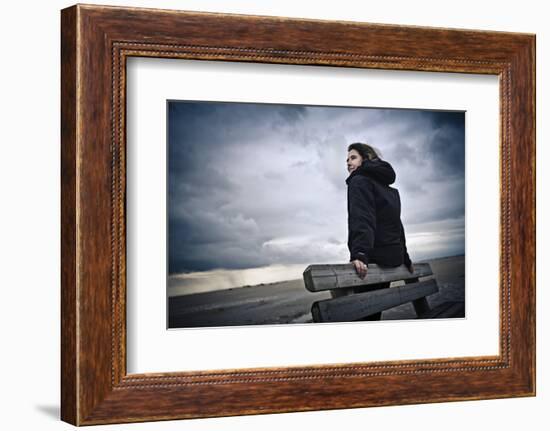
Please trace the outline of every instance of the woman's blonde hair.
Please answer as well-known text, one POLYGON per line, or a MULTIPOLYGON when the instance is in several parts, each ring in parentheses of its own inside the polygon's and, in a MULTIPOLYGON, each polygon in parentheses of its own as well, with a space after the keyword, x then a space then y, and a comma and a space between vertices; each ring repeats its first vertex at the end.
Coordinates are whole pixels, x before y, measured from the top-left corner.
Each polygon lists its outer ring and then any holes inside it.
POLYGON ((352 150, 356 150, 364 160, 375 160, 381 158, 380 151, 369 145, 364 143, 357 142, 349 145, 348 148, 348 152, 352 150))

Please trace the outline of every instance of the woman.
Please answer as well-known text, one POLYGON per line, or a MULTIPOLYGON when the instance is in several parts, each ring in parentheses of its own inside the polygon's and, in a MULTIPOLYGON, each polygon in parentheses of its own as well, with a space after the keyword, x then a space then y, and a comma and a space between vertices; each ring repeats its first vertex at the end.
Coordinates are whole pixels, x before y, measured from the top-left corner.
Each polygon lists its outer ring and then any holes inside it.
MULTIPOLYGON (((373 263, 388 267, 396 267, 404 264, 412 274, 414 269, 407 251, 404 229, 400 218, 401 208, 399 193, 397 189, 390 187, 396 177, 394 170, 388 162, 381 160, 376 151, 369 145, 362 143, 354 143, 348 146, 347 167, 350 176, 345 180, 348 186, 348 246, 350 253, 350 260, 353 264, 360 278, 365 278, 368 270, 367 263, 373 263)), ((360 291, 374 290, 389 287, 389 283, 380 283, 355 290, 360 291)), ((366 320, 379 320, 382 313, 377 313, 366 320)))

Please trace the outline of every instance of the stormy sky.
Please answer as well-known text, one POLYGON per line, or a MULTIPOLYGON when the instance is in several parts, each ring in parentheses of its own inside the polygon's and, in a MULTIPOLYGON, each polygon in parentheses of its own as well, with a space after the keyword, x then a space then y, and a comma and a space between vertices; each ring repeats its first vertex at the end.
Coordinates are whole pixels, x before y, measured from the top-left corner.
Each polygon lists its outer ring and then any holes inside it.
POLYGON ((412 261, 464 253, 465 176, 464 113, 460 112, 232 103, 168 101, 168 250, 170 274, 291 266, 304 267, 313 263, 336 263, 350 261, 347 248, 346 165, 347 145, 353 142, 366 142, 378 149, 383 159, 392 164, 398 176, 394 186, 401 192, 402 218, 412 261))

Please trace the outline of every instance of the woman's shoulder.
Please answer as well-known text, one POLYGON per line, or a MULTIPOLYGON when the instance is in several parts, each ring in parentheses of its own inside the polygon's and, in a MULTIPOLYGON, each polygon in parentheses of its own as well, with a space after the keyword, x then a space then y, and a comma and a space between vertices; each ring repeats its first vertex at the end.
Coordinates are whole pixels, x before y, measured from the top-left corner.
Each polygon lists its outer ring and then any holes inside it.
POLYGON ((370 186, 374 185, 374 181, 370 177, 356 173, 358 174, 351 175, 347 178, 346 183, 350 186, 370 186))

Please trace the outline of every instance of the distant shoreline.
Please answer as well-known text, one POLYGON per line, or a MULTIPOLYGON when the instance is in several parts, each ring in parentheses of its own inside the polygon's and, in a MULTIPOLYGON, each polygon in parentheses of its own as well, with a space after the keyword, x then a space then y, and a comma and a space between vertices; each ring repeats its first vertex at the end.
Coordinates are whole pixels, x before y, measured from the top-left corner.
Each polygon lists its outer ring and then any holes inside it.
MULTIPOLYGON (((282 280, 278 280, 252 284, 245 284, 228 287, 219 288, 217 289, 197 288, 192 286, 188 286, 189 291, 188 293, 170 294, 170 287, 167 289, 169 298, 176 298, 182 296, 187 296, 219 291, 232 291, 239 289, 259 288, 287 282, 302 281, 302 277, 295 277, 282 280)), ((465 257, 465 254, 459 254, 455 255, 413 261, 413 263, 433 263, 450 259, 465 257)), ((303 264, 304 269, 311 264, 303 264)))
MULTIPOLYGON (((311 307, 313 302, 330 299, 329 291, 311 292, 305 288, 302 278, 297 279, 214 290, 170 297, 168 303, 169 328, 212 327, 300 323, 312 323, 311 307)), ((434 308, 446 302, 465 303, 465 255, 457 255, 428 260, 440 290, 428 298, 430 307, 434 308)), ((417 318, 412 303, 406 303, 383 312, 382 320, 408 320, 417 318)))
MULTIPOLYGON (((414 261, 415 262, 422 263, 437 260, 452 258, 460 257, 464 257, 465 253, 460 254, 450 255, 438 257, 432 257, 414 261)), ((188 274, 199 272, 200 271, 194 272, 184 272, 172 273, 168 274, 169 277, 172 276, 188 274)), ((231 268, 216 268, 210 271, 219 270, 236 270, 231 268)), ((309 265, 315 264, 313 263, 303 263, 305 269, 309 265)), ((337 264, 345 264, 350 262, 340 262, 337 264)), ((240 270, 251 269, 249 268, 245 268, 243 269, 238 269, 240 270)), ((207 271, 203 271, 205 273, 209 271, 207 271)))
POLYGON ((429 262, 437 260, 442 260, 451 258, 464 257, 465 257, 465 253, 461 253, 463 254, 450 255, 446 256, 429 258, 416 261, 414 262, 422 263, 429 262))

